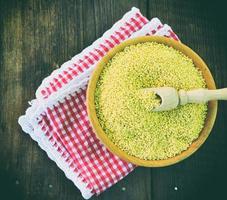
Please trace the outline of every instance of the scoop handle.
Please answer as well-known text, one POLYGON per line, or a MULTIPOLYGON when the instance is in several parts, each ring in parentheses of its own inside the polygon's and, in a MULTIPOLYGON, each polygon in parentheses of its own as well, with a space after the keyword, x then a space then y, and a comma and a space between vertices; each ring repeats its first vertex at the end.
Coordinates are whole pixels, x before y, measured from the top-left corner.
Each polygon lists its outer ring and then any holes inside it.
POLYGON ((183 105, 187 103, 204 103, 213 100, 227 100, 227 88, 223 88, 223 89, 212 90, 204 89, 197 89, 189 91, 180 90, 179 93, 180 100, 180 104, 183 105))

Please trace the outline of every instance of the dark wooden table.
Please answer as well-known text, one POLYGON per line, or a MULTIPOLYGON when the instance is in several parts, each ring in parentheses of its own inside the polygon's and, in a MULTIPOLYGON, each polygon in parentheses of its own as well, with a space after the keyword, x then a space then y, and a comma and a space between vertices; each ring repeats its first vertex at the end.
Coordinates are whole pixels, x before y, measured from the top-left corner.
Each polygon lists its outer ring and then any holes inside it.
MULTIPOLYGON (((224 3, 217 1, 212 2, 195 0, 186 1, 178 0, 117 0, 86 0, 82 1, 64 0, 26 0, 20 1, 0 0, 0 89, 1 93, 0 104, 1 108, 0 117, 0 199, 33 200, 53 199, 58 200, 69 200, 82 199, 80 193, 70 180, 66 178, 63 173, 47 156, 28 135, 24 134, 17 123, 17 117, 24 113, 28 101, 34 98, 34 92, 41 82, 53 69, 79 52, 102 34, 127 11, 133 6, 140 8, 143 14, 149 18, 157 16, 164 22, 170 24, 182 41, 190 46, 204 58, 212 72, 218 87, 227 87, 227 43, 226 24, 227 14, 224 3)), ((126 178, 99 196, 92 199, 118 200, 148 200, 227 199, 227 102, 220 102, 216 123, 211 135, 199 151, 181 163, 169 167, 152 169, 146 168, 138 168, 126 178)))

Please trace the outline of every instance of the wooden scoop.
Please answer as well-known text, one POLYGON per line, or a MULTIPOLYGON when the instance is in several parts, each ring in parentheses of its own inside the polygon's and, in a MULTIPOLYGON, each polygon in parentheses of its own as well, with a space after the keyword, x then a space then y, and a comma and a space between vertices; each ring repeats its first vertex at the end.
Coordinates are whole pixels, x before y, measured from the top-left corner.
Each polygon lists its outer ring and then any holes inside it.
POLYGON ((196 89, 188 91, 181 90, 177 91, 175 88, 169 87, 162 87, 158 88, 145 88, 146 92, 153 92, 161 98, 161 102, 160 106, 156 107, 151 110, 156 111, 165 111, 174 109, 179 105, 184 105, 188 103, 205 103, 212 100, 227 100, 227 88, 220 89, 214 90, 202 89, 196 89))

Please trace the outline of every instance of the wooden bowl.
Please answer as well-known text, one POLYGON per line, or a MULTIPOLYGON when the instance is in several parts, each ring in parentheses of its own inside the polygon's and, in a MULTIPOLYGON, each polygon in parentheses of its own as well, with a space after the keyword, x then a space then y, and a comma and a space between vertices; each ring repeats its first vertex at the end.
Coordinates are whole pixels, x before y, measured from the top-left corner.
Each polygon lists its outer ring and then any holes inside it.
POLYGON ((155 42, 164 44, 180 51, 192 59, 195 65, 202 73, 207 85, 207 88, 212 89, 216 89, 215 83, 213 78, 208 68, 204 62, 195 52, 185 45, 172 39, 164 37, 154 36, 145 36, 141 37, 135 38, 126 41, 117 46, 110 51, 108 53, 98 64, 93 73, 89 82, 87 92, 87 109, 89 118, 94 131, 103 144, 114 154, 118 156, 124 160, 140 166, 153 167, 159 167, 171 165, 176 163, 186 158, 192 154, 204 143, 211 131, 215 121, 217 110, 217 101, 210 101, 208 104, 208 112, 206 117, 205 124, 198 138, 191 144, 189 148, 176 156, 163 160, 144 160, 128 154, 122 150, 111 141, 105 133, 99 123, 96 113, 94 97, 97 82, 100 74, 106 64, 116 53, 121 51, 127 46, 139 43, 150 42, 155 42))

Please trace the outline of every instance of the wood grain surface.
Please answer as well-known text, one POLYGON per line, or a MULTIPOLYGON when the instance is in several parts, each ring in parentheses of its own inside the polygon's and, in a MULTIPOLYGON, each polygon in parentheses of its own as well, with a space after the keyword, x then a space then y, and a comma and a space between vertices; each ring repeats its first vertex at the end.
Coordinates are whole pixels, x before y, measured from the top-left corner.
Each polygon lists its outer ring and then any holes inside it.
MULTIPOLYGON (((80 193, 73 184, 53 162, 48 159, 46 155, 29 136, 23 133, 17 123, 18 116, 24 113, 27 106, 27 102, 33 98, 36 89, 40 84, 43 78, 50 74, 53 70, 79 52, 99 37, 128 10, 133 6, 140 8, 141 12, 149 18, 157 16, 165 23, 170 24, 182 41, 198 53, 207 63, 214 77, 218 88, 227 87, 227 42, 226 23, 227 15, 225 3, 221 1, 189 0, 191 1, 172 0, 77 0, 0 0, 0 104, 1 108, 0 117, 0 199, 33 200, 71 200, 82 199, 80 193)), ((169 167, 152 169, 146 168, 138 168, 123 180, 99 196, 91 199, 116 200, 148 200, 227 199, 226 187, 227 173, 227 102, 220 102, 219 109, 214 129, 206 142, 198 152, 181 163, 169 167)))

